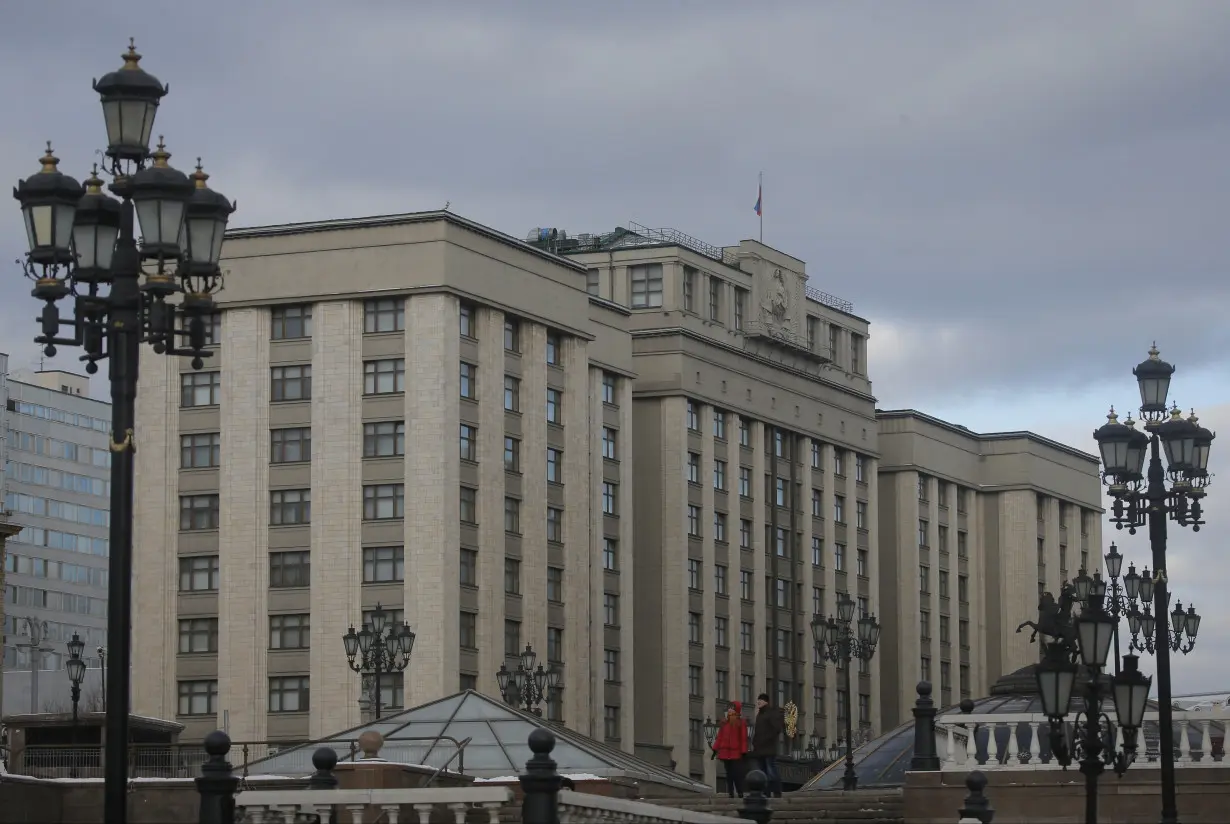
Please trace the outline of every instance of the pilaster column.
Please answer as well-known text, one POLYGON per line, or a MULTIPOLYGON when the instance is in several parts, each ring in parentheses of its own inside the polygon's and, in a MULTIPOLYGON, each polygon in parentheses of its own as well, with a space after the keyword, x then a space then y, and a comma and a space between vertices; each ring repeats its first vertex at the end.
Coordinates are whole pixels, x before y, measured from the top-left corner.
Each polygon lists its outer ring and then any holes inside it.
MULTIPOLYGON (((579 338, 570 338, 563 342, 565 385, 563 417, 565 423, 564 474, 564 500, 565 660, 572 665, 571 685, 565 692, 564 718, 573 728, 602 741, 602 692, 596 689, 593 663, 603 659, 592 657, 595 647, 602 652, 603 623, 601 617, 601 554, 588 551, 591 538, 591 499, 596 485, 590 480, 590 455, 601 455, 602 418, 600 400, 596 419, 590 419, 594 396, 590 391, 587 342, 579 338), (599 593, 596 599, 592 595, 596 583, 599 593)), ((621 485, 620 520, 632 520, 632 489, 621 485)), ((621 669, 631 664, 631 650, 621 651, 621 669)), ((545 509, 530 515, 545 526, 545 509)))
MULTIPOLYGON (((506 616, 506 598, 503 578, 505 558, 504 504, 506 489, 504 466, 505 413, 503 399, 503 384, 505 373, 505 356, 503 343, 504 315, 501 311, 479 306, 476 321, 478 356, 477 400, 479 410, 478 453, 480 482, 477 494, 478 542, 479 546, 477 575, 479 612, 477 617, 478 687, 481 692, 500 699, 496 675, 501 665, 505 663, 504 628, 506 616)), ((521 443, 521 459, 523 472, 527 457, 525 442, 521 443)), ((523 519, 531 513, 522 512, 523 519)))
MULTIPOLYGON (((702 567, 701 572, 702 602, 702 677, 701 681, 703 716, 712 714, 716 705, 714 684, 715 674, 715 651, 714 618, 716 614, 715 583, 715 558, 716 516, 714 486, 714 408, 709 405, 699 405, 701 440, 701 498, 702 520, 701 525, 702 567)), ((702 758, 704 781, 712 787, 716 780, 716 761, 706 756, 702 758)))

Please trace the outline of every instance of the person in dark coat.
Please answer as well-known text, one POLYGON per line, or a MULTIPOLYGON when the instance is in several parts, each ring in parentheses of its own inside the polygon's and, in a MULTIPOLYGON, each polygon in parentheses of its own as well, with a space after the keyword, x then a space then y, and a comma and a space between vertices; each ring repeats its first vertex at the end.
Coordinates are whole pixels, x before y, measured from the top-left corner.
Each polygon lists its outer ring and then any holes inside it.
POLYGON ((754 728, 749 756, 753 764, 764 773, 768 780, 770 793, 775 797, 782 797, 782 781, 776 760, 778 743, 785 730, 785 717, 782 709, 771 705, 768 694, 762 692, 757 699, 758 710, 754 723, 754 728))
POLYGON ((732 701, 713 744, 713 757, 723 761, 728 794, 732 797, 743 797, 744 758, 748 750, 748 726, 742 715, 742 702, 732 701))

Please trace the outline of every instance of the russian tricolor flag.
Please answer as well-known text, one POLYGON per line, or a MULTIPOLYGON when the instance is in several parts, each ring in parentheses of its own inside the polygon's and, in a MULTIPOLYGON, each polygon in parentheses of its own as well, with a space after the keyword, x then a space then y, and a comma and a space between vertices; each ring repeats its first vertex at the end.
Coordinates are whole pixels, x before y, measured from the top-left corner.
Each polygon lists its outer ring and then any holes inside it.
POLYGON ((758 216, 762 216, 762 185, 758 185, 758 195, 755 204, 754 208, 755 212, 758 216))

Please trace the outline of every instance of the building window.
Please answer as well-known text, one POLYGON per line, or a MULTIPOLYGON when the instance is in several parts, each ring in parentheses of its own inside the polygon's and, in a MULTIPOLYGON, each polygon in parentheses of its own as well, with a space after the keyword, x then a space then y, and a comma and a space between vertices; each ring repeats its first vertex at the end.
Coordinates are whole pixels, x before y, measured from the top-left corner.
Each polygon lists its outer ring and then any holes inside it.
POLYGON ((834 474, 837 476, 845 476, 845 468, 844 451, 836 448, 833 450, 834 470, 834 474))
POLYGON ((813 517, 822 518, 823 516, 822 499, 822 490, 813 488, 811 496, 811 508, 813 517))
POLYGON ((949 542, 948 539, 948 527, 943 525, 937 525, 937 543, 939 550, 947 555, 949 542))
POLYGON ((405 386, 405 362, 404 358, 369 361, 364 363, 364 393, 369 395, 380 394, 391 394, 404 392, 405 386))
POLYGON ((179 716, 209 716, 217 714, 218 685, 217 680, 178 681, 178 704, 177 711, 179 716))
POLYGON ((950 616, 941 615, 939 619, 939 626, 940 642, 943 644, 950 644, 950 616))
POLYGON ((700 429, 699 422, 699 414, 697 405, 694 401, 688 400, 686 406, 686 420, 687 430, 699 433, 700 429))
POLYGON ((812 565, 818 567, 823 567, 823 539, 818 536, 812 536, 812 565))
POLYGON ((831 323, 828 326, 828 337, 829 357, 831 361, 836 362, 839 354, 839 345, 840 327, 831 323))
POLYGON ((514 412, 519 412, 520 380, 514 376, 506 375, 504 379, 504 407, 505 411, 514 412))
POLYGON ((814 469, 821 469, 821 453, 822 449, 820 443, 812 440, 811 445, 811 467, 814 469))
POLYGON ((273 615, 269 616, 269 646, 270 650, 289 649, 308 649, 310 645, 310 614, 305 612, 300 614, 273 615))
POLYGON ((845 545, 841 543, 835 543, 833 555, 834 559, 834 570, 837 572, 846 572, 845 561, 845 545))
POLYGON ((546 418, 548 423, 558 424, 562 424, 562 391, 548 387, 547 394, 546 418))
POLYGON ((520 353, 520 326, 519 321, 513 318, 506 318, 504 322, 504 349, 509 352, 516 353, 520 353))
POLYGON ((844 507, 845 501, 844 496, 836 495, 834 497, 834 522, 840 524, 845 523, 844 507))
POLYGON ((816 347, 818 329, 820 322, 818 318, 808 316, 806 319, 806 340, 808 351, 814 351, 816 347))
POLYGON ((724 616, 719 616, 715 618, 715 645, 723 648, 728 647, 729 640, 728 635, 729 619, 724 616))
MULTIPOLYGON (((505 558, 504 565, 504 588, 505 594, 514 595, 521 595, 521 563, 518 559, 510 558, 505 558)), ((519 646, 514 649, 519 650, 519 646)))
POLYGON ((603 482, 602 487, 602 510, 605 515, 618 515, 618 484, 611 482, 603 482))
POLYGON ((695 268, 687 266, 683 266, 683 309, 687 312, 695 312, 695 289, 698 272, 695 268))
POLYGON ((547 571, 547 598, 549 602, 560 604, 564 603, 564 570, 559 567, 548 566, 547 571))
POLYGON ((477 428, 466 424, 460 424, 459 447, 461 460, 473 462, 477 460, 477 428))
POLYGON ((547 632, 547 655, 548 663, 561 663, 563 658, 563 630, 555 627, 548 627, 547 632))
POLYGON ((554 448, 547 448, 547 482, 555 484, 563 484, 562 450, 554 448))
POLYGON ((218 591, 220 582, 219 555, 201 556, 184 557, 179 559, 179 592, 195 592, 218 591))
POLYGON ((182 619, 178 621, 179 639, 179 653, 183 654, 200 653, 216 653, 218 649, 218 620, 215 616, 211 618, 200 618, 182 619))
POLYGON ((743 702, 745 707, 751 705, 754 688, 754 678, 751 674, 743 673, 740 677, 740 700, 743 702))
POLYGON ((521 533, 520 526, 520 500, 512 497, 505 497, 504 508, 504 530, 508 533, 517 535, 521 533))
POLYGON ((714 435, 715 439, 726 440, 726 428, 727 412, 714 409, 714 435))
POLYGON ((870 694, 859 694, 858 699, 858 711, 859 713, 858 720, 860 724, 866 724, 870 723, 870 694))
POLYGON ((387 547, 370 547, 362 549, 363 563, 363 583, 395 582, 404 580, 404 548, 400 546, 391 546, 387 547))
MULTIPOLYGON (((386 457, 401 456, 405 454, 405 423, 400 421, 383 421, 385 422, 364 423, 363 428, 363 457, 386 457)), ((295 430, 284 430, 288 432, 295 430)))
POLYGON ((856 574, 860 577, 868 577, 869 573, 868 551, 863 549, 856 549, 856 574))
POLYGON ((199 433, 195 434, 181 435, 181 469, 211 468, 220 466, 220 433, 199 433))
POLYGON ((703 672, 702 667, 694 665, 690 665, 688 669, 688 678, 689 694, 693 697, 701 697, 703 694, 703 672))
POLYGON ((312 367, 307 365, 272 367, 271 372, 271 401, 276 402, 288 402, 308 400, 312 397, 312 367))
POLYGON ((753 642, 754 628, 752 622, 741 622, 740 627, 740 648, 742 652, 753 652, 753 642))
POLYGON ((459 678, 459 689, 462 691, 477 691, 477 676, 472 674, 461 674, 459 678))
POLYGON ((181 406, 185 408, 216 406, 220 404, 221 389, 220 380, 220 372, 190 372, 181 374, 181 406))
POLYGON ((377 520, 396 519, 404 517, 404 484, 386 484, 364 485, 363 490, 363 516, 365 520, 377 520))
POLYGON ((919 547, 929 547, 929 542, 928 534, 929 532, 929 521, 920 519, 918 522, 918 543, 919 547))
POLYGON ((866 458, 861 455, 856 455, 855 460, 855 466, 856 482, 861 483, 866 483, 866 458))
POLYGON ((600 269, 588 269, 586 273, 586 289, 588 294, 598 296, 600 288, 600 269))
POLYGON ((715 567, 715 594, 725 596, 728 594, 728 566, 718 563, 715 567))
POLYGON ((752 570, 740 569, 740 596, 742 600, 751 601, 753 597, 753 590, 752 586, 753 574, 752 570))
POLYGON ((609 405, 616 405, 617 380, 617 376, 611 373, 603 371, 602 376, 602 403, 609 405))
POLYGON ((687 472, 688 482, 692 484, 699 484, 700 468, 701 457, 699 453, 688 452, 687 472))
POLYGON ((180 531, 188 531, 212 530, 219 528, 219 496, 214 494, 180 496, 180 531))
POLYGON ((559 334, 554 332, 548 332, 546 339, 546 362, 550 365, 559 365, 561 356, 561 339, 559 334))
POLYGON ((563 521, 564 513, 562 509, 551 507, 547 507, 547 540, 556 543, 563 543, 563 521))
POLYGON ((851 334, 850 343, 850 371, 855 374, 863 374, 863 336, 856 334, 851 334))
POLYGON ((463 548, 460 552, 459 575, 461 585, 474 587, 477 586, 477 578, 478 556, 477 551, 463 548))
POLYGON ((390 673, 386 672, 380 674, 378 678, 378 688, 382 708, 403 708, 404 696, 404 672, 398 672, 390 673))
POLYGON ((957 536, 957 553, 959 558, 968 558, 968 540, 967 533, 963 531, 958 531, 957 536))
POLYGON ((837 719, 844 720, 848 715, 848 694, 845 690, 839 689, 836 692, 836 701, 837 719))
POLYGON ((467 399, 476 399, 477 367, 464 361, 460 363, 460 378, 459 382, 460 390, 460 397, 467 399))
POLYGON ((311 429, 306 427, 275 429, 271 430, 271 463, 277 464, 307 462, 311 461, 311 429))
POLYGON ((928 656, 923 656, 920 660, 920 674, 921 680, 927 681, 931 681, 931 658, 928 656))
POLYGON ((868 506, 867 502, 861 501, 856 501, 856 525, 857 529, 862 530, 868 529, 868 506))
POLYGON ((741 417, 739 421, 739 439, 741 447, 751 447, 751 424, 749 420, 741 417))
POLYGON ((709 281, 708 306, 708 316, 710 320, 721 322, 721 301, 723 285, 723 281, 715 277, 710 276, 709 281))
POLYGON ((700 560, 694 559, 687 559, 687 573, 688 587, 693 590, 698 591, 702 590, 701 572, 702 564, 700 560))
POLYGON ((507 472, 520 473, 520 449, 521 441, 510 436, 505 436, 504 441, 504 467, 507 472))
POLYGON ((959 621, 959 645, 964 649, 968 649, 970 645, 969 642, 969 621, 961 618, 959 621))
POLYGON ((364 303, 364 333, 379 333, 403 331, 405 327, 405 300, 401 298, 368 299, 364 303))
POLYGON ((619 626, 619 595, 614 593, 606 592, 604 595, 603 607, 604 625, 608 627, 615 627, 619 626))
POLYGON ((958 575, 958 599, 960 603, 968 603, 969 599, 968 584, 968 576, 962 575, 958 575))
POLYGON ((812 611, 813 615, 823 615, 823 589, 819 587, 812 587, 812 611))
POLYGON ((949 598, 949 573, 944 570, 940 570, 938 574, 938 593, 941 598, 949 598))
POLYGON ((726 535, 727 515, 719 512, 714 515, 714 541, 725 543, 727 539, 726 535))
POLYGON ((311 523, 311 489, 291 489, 289 490, 275 490, 270 493, 270 525, 274 526, 283 525, 299 525, 311 523))
POLYGON ((702 614, 695 612, 689 612, 688 619, 689 644, 700 644, 702 641, 702 632, 701 628, 702 614))
POLYGON ((617 430, 604 426, 602 430, 602 455, 604 459, 611 460, 617 460, 617 430))
POLYGON ((305 676, 278 676, 269 678, 269 687, 268 708, 270 713, 281 713, 306 712, 310 709, 309 692, 309 678, 305 676))
POLYGON ((919 570, 920 594, 930 594, 930 582, 929 567, 925 565, 920 565, 919 570))
POLYGON ((747 290, 738 287, 734 287, 734 329, 742 331, 744 327, 746 315, 747 301, 747 290))
POLYGON ((931 639, 930 622, 930 612, 926 610, 922 610, 919 617, 920 637, 921 641, 927 642, 931 639))
POLYGON ((464 302, 459 304, 459 320, 460 336, 472 339, 476 338, 475 329, 475 317, 474 308, 470 305, 464 302))
POLYGON ((775 505, 779 507, 783 507, 787 505, 786 479, 781 478, 774 478, 774 497, 775 505))
POLYGON ((693 505, 688 505, 687 512, 688 535, 692 537, 701 537, 700 524, 700 507, 693 505))
POLYGON ((869 599, 865 596, 860 596, 856 599, 857 609, 857 617, 862 618, 869 616, 869 599))
POLYGON ((618 561, 618 543, 616 539, 610 538, 604 538, 602 557, 604 570, 615 571, 619 570, 618 561))
POLYGON ((631 302, 632 308, 654 308, 662 306, 663 288, 662 264, 644 264, 630 267, 631 271, 631 302))
POLYGON ((744 466, 740 466, 739 471, 738 491, 741 497, 750 499, 751 479, 751 468, 744 466))
POLYGON ((928 477, 919 473, 918 478, 918 499, 920 502, 924 502, 928 501, 928 477))
POLYGON ((740 547, 744 549, 751 549, 751 543, 752 521, 748 519, 740 519, 740 547))
POLYGON ((269 556, 270 569, 269 573, 270 589, 310 587, 310 552, 305 550, 295 550, 293 551, 271 552, 269 556))
POLYGON ((477 650, 477 613, 463 611, 459 613, 459 645, 463 648, 473 650, 477 650))
POLYGON ((295 305, 293 306, 282 306, 273 308, 271 318, 271 340, 285 340, 310 338, 312 334, 312 305, 295 305))
MULTIPOLYGON (((220 345, 222 341, 222 312, 212 312, 202 316, 204 336, 204 343, 207 347, 220 345)), ((189 326, 185 324, 181 327, 185 331, 189 331, 189 326)))
POLYGON ((603 665, 604 671, 604 681, 611 683, 618 683, 620 679, 619 650, 609 649, 604 649, 603 665))

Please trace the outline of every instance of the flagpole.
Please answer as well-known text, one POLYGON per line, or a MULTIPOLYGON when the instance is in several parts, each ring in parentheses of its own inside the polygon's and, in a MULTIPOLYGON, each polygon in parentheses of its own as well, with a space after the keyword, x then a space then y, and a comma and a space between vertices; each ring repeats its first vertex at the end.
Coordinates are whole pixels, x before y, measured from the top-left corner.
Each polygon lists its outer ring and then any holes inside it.
POLYGON ((763 172, 759 172, 759 182, 758 187, 760 207, 759 214, 759 242, 763 244, 763 172))

